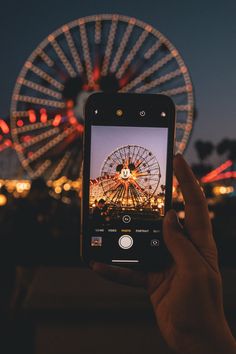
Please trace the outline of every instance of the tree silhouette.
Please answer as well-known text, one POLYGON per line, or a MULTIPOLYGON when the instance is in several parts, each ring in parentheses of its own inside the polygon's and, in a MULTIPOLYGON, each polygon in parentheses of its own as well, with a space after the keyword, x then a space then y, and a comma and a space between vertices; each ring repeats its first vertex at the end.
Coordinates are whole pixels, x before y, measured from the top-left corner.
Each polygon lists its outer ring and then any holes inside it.
POLYGON ((206 158, 207 157, 211 155, 214 149, 214 145, 209 141, 203 142, 205 141, 199 140, 198 139, 195 143, 195 147, 199 158, 200 159, 202 163, 206 158))
POLYGON ((218 154, 221 155, 225 154, 226 153, 227 158, 231 160, 236 161, 236 140, 225 138, 223 140, 219 142, 216 149, 218 154))

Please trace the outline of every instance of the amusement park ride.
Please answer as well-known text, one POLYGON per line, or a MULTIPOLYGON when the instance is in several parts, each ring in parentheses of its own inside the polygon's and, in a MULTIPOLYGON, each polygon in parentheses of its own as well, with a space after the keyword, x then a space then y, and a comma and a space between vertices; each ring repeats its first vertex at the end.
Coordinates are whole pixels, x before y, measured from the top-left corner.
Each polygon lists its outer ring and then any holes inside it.
MULTIPOLYGON (((0 152, 6 149, 14 148, 25 171, 30 179, 42 177, 60 194, 66 183, 69 191, 73 183, 77 183, 75 189, 80 189, 80 171, 82 160, 83 109, 86 98, 94 91, 151 93, 156 94, 161 93, 171 96, 175 103, 177 115, 176 136, 176 152, 183 152, 186 146, 192 129, 194 104, 192 83, 186 66, 178 51, 164 35, 150 25, 131 17, 114 14, 106 14, 81 18, 64 25, 44 39, 32 53, 26 61, 17 79, 13 93, 10 112, 10 127, 5 120, 0 119, 0 152)), ((107 180, 103 178, 100 186, 109 194, 107 180)), ((143 180, 144 191, 150 183, 158 184, 158 177, 155 182, 148 180, 143 180)), ((105 162, 103 174, 109 173, 109 167, 105 162)), ((158 161, 155 162, 158 170, 158 161)))

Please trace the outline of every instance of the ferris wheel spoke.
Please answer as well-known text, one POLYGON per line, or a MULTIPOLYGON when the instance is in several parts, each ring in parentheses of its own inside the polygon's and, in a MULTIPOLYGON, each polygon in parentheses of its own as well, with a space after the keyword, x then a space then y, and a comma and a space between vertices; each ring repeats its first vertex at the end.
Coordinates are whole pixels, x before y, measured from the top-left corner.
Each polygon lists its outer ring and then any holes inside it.
POLYGON ((59 161, 53 171, 49 177, 49 180, 54 180, 58 177, 65 167, 69 160, 71 155, 71 151, 67 151, 59 161))
POLYGON ((132 89, 143 81, 157 71, 166 64, 173 59, 173 57, 171 53, 169 54, 166 55, 166 56, 159 60, 149 68, 147 69, 142 73, 126 85, 119 91, 121 92, 126 92, 132 89))
POLYGON ((89 86, 92 87, 94 86, 94 82, 92 72, 92 64, 89 47, 88 43, 88 39, 86 30, 84 20, 80 20, 78 21, 80 33, 83 51, 84 58, 86 69, 87 77, 89 86))
POLYGON ((74 69, 67 58, 64 52, 58 43, 56 39, 53 35, 49 35, 48 39, 57 55, 60 60, 65 68, 70 77, 75 77, 77 76, 75 71, 74 69))
POLYGON ((130 21, 126 28, 117 51, 115 55, 112 63, 110 68, 110 72, 114 73, 116 70, 119 64, 121 58, 127 45, 129 39, 134 27, 135 20, 131 21, 130 21))
POLYGON ((112 202, 116 203, 116 201, 122 199, 122 196, 124 192, 124 189, 122 185, 119 185, 116 190, 111 199, 111 203, 112 202))
POLYGON ((27 117, 29 116, 29 112, 27 111, 13 111, 12 114, 12 118, 22 118, 27 117))
POLYGON ((149 60, 159 49, 162 45, 162 42, 159 40, 157 40, 156 43, 155 43, 145 52, 144 57, 147 60, 149 60))
POLYGON ((29 157, 24 160, 23 161, 22 163, 26 166, 28 165, 42 156, 51 149, 58 144, 65 138, 74 132, 75 128, 72 126, 64 131, 64 132, 60 134, 52 140, 40 148, 29 157))
POLYGON ((67 26, 63 26, 63 32, 64 32, 67 43, 68 46, 73 59, 76 67, 79 74, 82 74, 84 70, 83 67, 78 50, 77 49, 71 33, 69 27, 69 26, 65 25, 67 26))
POLYGON ((148 31, 144 30, 131 50, 127 56, 124 61, 121 65, 116 74, 117 79, 121 79, 121 78, 128 67, 132 61, 143 44, 146 38, 148 37, 149 33, 148 31))
POLYGON ((120 194, 120 189, 122 188, 121 184, 114 184, 116 185, 112 187, 114 188, 110 188, 108 196, 109 200, 111 203, 115 201, 113 200, 116 200, 118 195, 120 194))
POLYGON ((21 95, 15 95, 14 99, 17 101, 25 102, 27 103, 31 103, 42 106, 46 106, 60 108, 65 108, 65 106, 66 106, 64 102, 59 102, 54 100, 42 99, 37 97, 21 95))
POLYGON ((191 111, 192 107, 189 105, 176 105, 176 111, 182 111, 180 112, 187 111, 191 111))
POLYGON ((117 149, 119 150, 114 151, 114 153, 117 158, 117 160, 119 163, 123 163, 123 158, 124 158, 122 154, 121 149, 117 149), (120 156, 117 157, 117 152, 120 156))
POLYGON ((52 124, 54 120, 55 119, 51 119, 44 123, 41 122, 29 124, 21 127, 13 128, 12 132, 15 134, 20 134, 26 132, 34 131, 34 130, 46 128, 52 125, 52 124))
POLYGON ((137 206, 138 204, 142 204, 142 196, 139 190, 137 190, 137 189, 134 185, 130 185, 130 191, 133 196, 133 198, 135 202, 134 202, 135 204, 133 205, 137 206))
POLYGON ((134 165, 136 161, 138 156, 139 156, 140 146, 138 149, 134 148, 133 151, 132 160, 134 163, 134 165))
POLYGON ((180 94, 189 92, 188 91, 188 90, 186 86, 181 86, 173 89, 162 91, 161 92, 162 94, 170 96, 174 96, 180 94))
POLYGON ((176 123, 176 129, 186 130, 185 129, 185 123, 176 123))
POLYGON ((102 68, 101 72, 102 76, 106 76, 108 71, 109 64, 111 55, 113 49, 113 45, 116 34, 118 22, 118 16, 114 16, 114 17, 112 20, 109 33, 106 47, 103 61, 102 68))
POLYGON ((46 81, 53 86, 60 90, 63 90, 64 86, 64 85, 59 82, 59 81, 52 77, 43 70, 30 62, 26 62, 25 67, 33 72, 38 76, 46 81))
POLYGON ((94 38, 95 44, 100 44, 101 40, 101 30, 102 24, 101 26, 101 21, 98 16, 97 18, 96 16, 95 25, 95 36, 94 38))
POLYGON ((38 92, 44 93, 44 94, 55 98, 61 100, 62 98, 62 94, 54 90, 46 88, 43 86, 39 84, 37 84, 31 81, 21 78, 19 78, 18 81, 21 85, 28 87, 38 92))
POLYGON ((127 153, 125 147, 122 147, 121 149, 123 153, 124 157, 125 162, 127 159, 127 153))
MULTIPOLYGON (((113 164, 117 164, 119 160, 116 155, 115 156, 117 159, 116 160, 112 157, 110 157, 109 162, 114 162, 113 163, 113 164), (110 160, 111 160, 112 161, 110 161, 110 160)), ((110 164, 111 164, 112 163, 110 163, 110 164)))
POLYGON ((141 165, 139 167, 143 168, 142 169, 144 168, 144 170, 152 168, 154 166, 156 166, 156 159, 154 155, 153 157, 146 161, 147 162, 142 161, 141 165), (148 166, 142 166, 145 162, 147 165, 148 166))
POLYGON ((149 175, 147 171, 143 172, 137 172, 136 175, 137 178, 141 178, 146 176, 149 175))
POLYGON ((174 71, 160 77, 154 80, 153 80, 147 84, 140 86, 136 89, 135 90, 136 93, 142 93, 146 91, 157 87, 161 84, 163 84, 173 79, 182 75, 182 73, 180 69, 178 69, 174 71))
POLYGON ((48 67, 52 67, 56 64, 55 63, 49 56, 50 55, 47 55, 43 49, 39 48, 39 50, 37 50, 37 53, 42 60, 46 63, 48 67))
POLYGON ((34 137, 28 141, 24 142, 21 144, 22 148, 26 148, 32 146, 37 143, 42 141, 59 133, 59 128, 51 128, 51 129, 34 137))
POLYGON ((38 166, 32 174, 32 178, 38 178, 43 175, 48 168, 49 168, 52 162, 50 160, 46 160, 38 166))

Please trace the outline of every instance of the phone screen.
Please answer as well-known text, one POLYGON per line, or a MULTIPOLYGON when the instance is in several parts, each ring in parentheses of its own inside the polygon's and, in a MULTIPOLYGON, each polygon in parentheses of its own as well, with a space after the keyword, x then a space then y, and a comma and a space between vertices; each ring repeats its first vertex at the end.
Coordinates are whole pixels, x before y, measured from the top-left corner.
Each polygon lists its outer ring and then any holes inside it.
MULTIPOLYGON (((165 247, 162 235, 162 224, 165 213, 170 204, 172 184, 173 121, 175 116, 167 105, 163 112, 161 104, 147 109, 146 117, 136 113, 137 100, 136 96, 132 96, 135 101, 131 104, 124 104, 127 114, 120 118, 112 113, 102 111, 101 115, 97 117, 88 108, 88 113, 91 118, 86 130, 85 172, 84 177, 86 181, 84 191, 84 232, 85 248, 89 258, 112 264, 141 265, 151 264, 156 258, 156 254, 163 255, 165 247)), ((112 112, 117 105, 113 104, 110 108, 112 112)), ((147 98, 153 101, 153 96, 147 98)), ((128 103, 130 98, 126 95, 128 103)))
POLYGON ((161 231, 161 221, 165 212, 165 200, 167 156, 168 129, 164 127, 139 127, 117 126, 91 126, 90 182, 89 195, 89 210, 91 242, 91 247, 102 247, 107 240, 113 238, 119 249, 130 249, 141 240, 151 247, 159 247, 160 240, 158 236, 161 231))

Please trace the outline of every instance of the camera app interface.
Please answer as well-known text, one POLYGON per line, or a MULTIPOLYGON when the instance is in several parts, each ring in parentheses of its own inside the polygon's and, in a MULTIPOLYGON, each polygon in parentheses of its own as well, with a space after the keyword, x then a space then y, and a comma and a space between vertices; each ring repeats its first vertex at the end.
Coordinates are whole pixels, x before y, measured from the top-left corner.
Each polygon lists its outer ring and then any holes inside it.
POLYGON ((151 246, 158 247, 160 242, 158 235, 165 210, 165 201, 168 129, 164 127, 138 127, 116 126, 92 126, 91 137, 90 182, 89 205, 90 217, 91 247, 102 247, 105 239, 114 236, 119 247, 125 249, 131 248, 137 238, 144 237, 148 238, 151 246))

